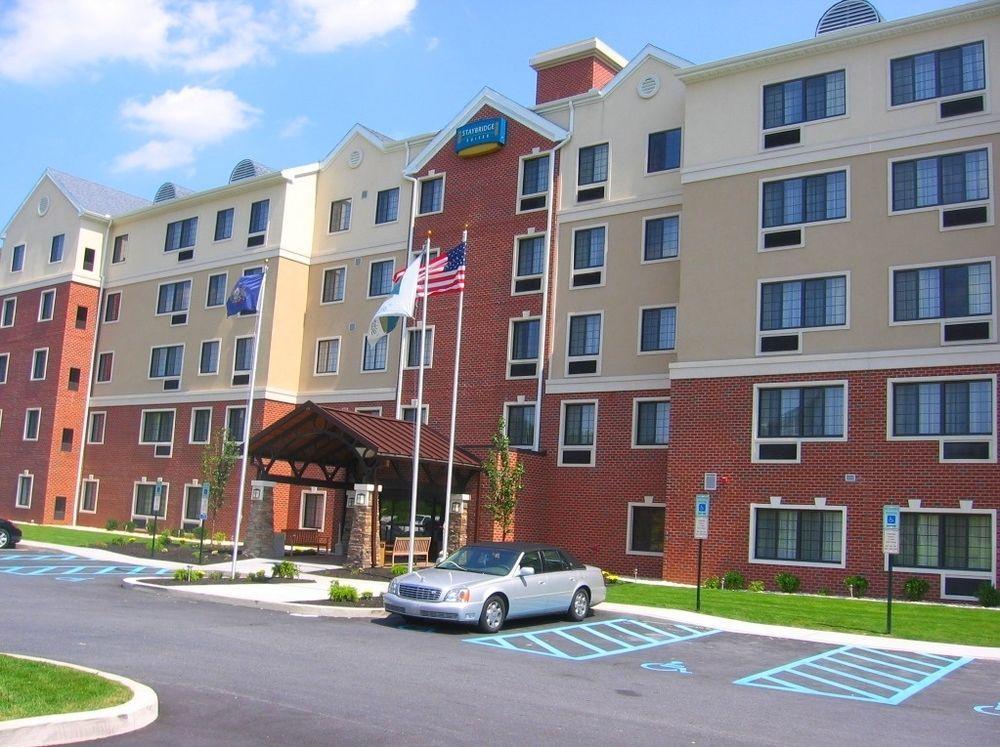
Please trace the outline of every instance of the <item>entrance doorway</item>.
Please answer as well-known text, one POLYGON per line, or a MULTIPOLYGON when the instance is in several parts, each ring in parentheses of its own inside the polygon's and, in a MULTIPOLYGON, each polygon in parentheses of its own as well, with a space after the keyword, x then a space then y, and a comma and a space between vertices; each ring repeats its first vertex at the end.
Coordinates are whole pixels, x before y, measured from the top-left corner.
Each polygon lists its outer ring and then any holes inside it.
MULTIPOLYGON (((408 537, 410 530, 411 493, 409 489, 393 489, 386 487, 380 495, 379 539, 390 548, 397 537, 408 537)), ((444 513, 446 506, 443 489, 435 489, 429 486, 421 486, 417 501, 415 537, 431 537, 430 558, 436 558, 442 546, 444 513)))

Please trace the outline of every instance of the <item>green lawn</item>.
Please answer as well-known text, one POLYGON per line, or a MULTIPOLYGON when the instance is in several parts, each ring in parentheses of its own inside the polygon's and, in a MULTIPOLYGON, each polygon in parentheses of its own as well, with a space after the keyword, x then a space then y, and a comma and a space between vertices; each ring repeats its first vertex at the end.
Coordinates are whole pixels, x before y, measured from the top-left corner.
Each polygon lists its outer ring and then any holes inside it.
POLYGON ((131 699, 132 691, 127 687, 95 675, 63 667, 0 655, 0 721, 63 713, 93 710, 118 705, 131 699))
MULTIPOLYGON (((885 635, 886 602, 833 597, 827 598, 810 596, 703 589, 701 613, 752 622, 873 635, 885 635)), ((1000 610, 961 606, 925 605, 893 601, 893 637, 973 645, 1000 646, 1000 610)), ((608 588, 608 602, 694 611, 695 606, 695 589, 620 582, 608 588)))
POLYGON ((96 530, 92 531, 80 530, 54 526, 36 525, 24 523, 18 525, 24 535, 22 539, 78 547, 84 547, 93 545, 97 543, 107 543, 115 536, 126 537, 130 535, 96 530))

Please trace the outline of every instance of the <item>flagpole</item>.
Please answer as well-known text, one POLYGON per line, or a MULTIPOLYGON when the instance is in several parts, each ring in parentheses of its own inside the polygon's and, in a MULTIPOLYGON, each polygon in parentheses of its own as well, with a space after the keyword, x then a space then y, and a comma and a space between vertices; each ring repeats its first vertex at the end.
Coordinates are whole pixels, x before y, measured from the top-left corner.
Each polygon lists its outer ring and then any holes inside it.
POLYGON ((414 419, 415 427, 412 482, 409 530, 408 572, 412 572, 413 568, 419 470, 419 458, 422 418, 422 402, 424 371, 424 361, 427 309, 429 293, 430 233, 429 231, 424 247, 424 288, 422 302, 421 336, 418 351, 419 358, 418 375, 417 405, 414 419))
POLYGON ((248 457, 248 449, 252 415, 260 335, 263 320, 268 264, 265 258, 264 268, 257 311, 257 318, 246 411, 244 426, 241 475, 237 503, 237 510, 235 528, 233 538, 233 552, 231 566, 231 579, 235 579, 244 494, 245 488, 248 457))
MULTIPOLYGON (((457 395, 462 335, 464 298, 464 284, 459 295, 456 331, 456 346, 453 379, 453 388, 451 406, 449 446, 444 507, 443 535, 442 540, 441 559, 447 557, 449 536, 450 512, 450 501, 453 478, 457 406, 457 395)), ((467 245, 467 224, 462 234, 462 243, 467 245)))

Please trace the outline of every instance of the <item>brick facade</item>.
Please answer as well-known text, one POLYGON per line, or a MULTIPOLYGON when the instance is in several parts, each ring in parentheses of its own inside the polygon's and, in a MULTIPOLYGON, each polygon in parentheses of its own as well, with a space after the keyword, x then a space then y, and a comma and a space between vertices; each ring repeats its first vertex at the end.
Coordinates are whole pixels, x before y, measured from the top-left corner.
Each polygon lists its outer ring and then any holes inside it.
POLYGON ((589 56, 574 60, 538 70, 536 82, 536 105, 584 93, 594 88, 601 88, 613 78, 618 71, 596 56, 589 56))

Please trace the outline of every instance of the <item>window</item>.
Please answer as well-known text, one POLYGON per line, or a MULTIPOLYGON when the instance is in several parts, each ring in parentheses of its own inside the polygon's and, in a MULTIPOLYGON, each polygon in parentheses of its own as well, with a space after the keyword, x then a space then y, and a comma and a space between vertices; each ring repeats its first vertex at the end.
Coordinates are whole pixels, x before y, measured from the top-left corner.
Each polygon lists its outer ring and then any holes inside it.
POLYGON ((253 202, 251 207, 247 246, 250 247, 263 245, 265 242, 265 235, 267 230, 269 219, 269 199, 253 202))
POLYGON ((67 388, 71 391, 77 391, 79 387, 81 375, 81 369, 78 367, 70 367, 68 371, 67 382, 67 388))
POLYGON ((188 311, 190 304, 191 280, 184 280, 160 285, 158 292, 157 311, 158 315, 178 313, 188 311))
POLYGON ((14 273, 22 271, 25 257, 25 246, 24 244, 13 246, 11 262, 11 272, 14 273))
POLYGON ((369 291, 367 296, 374 297, 387 295, 392 292, 393 280, 394 260, 373 261, 370 266, 369 291))
POLYGON ((380 417, 382 413, 382 407, 359 407, 355 408, 355 412, 361 414, 371 415, 375 416, 380 417))
POLYGON ((115 237, 113 244, 112 258, 111 260, 112 264, 119 264, 125 262, 127 256, 128 240, 128 234, 124 234, 115 237))
POLYGON ((669 445, 670 405, 669 400, 647 400, 635 399, 633 442, 633 447, 660 447, 669 445))
MULTIPOLYGON (((401 408, 402 420, 412 423, 415 422, 416 406, 405 406, 401 408)), ((427 425, 429 418, 429 405, 422 405, 422 424, 427 425)))
POLYGON ((506 409, 506 433, 512 447, 534 447, 535 428, 535 404, 507 404, 506 409))
POLYGON ((994 431, 993 394, 994 384, 992 380, 962 380, 958 381, 927 381, 916 383, 893 382, 892 387, 893 411, 893 435, 897 437, 958 436, 992 435, 994 431))
POLYGON ((99 489, 99 483, 97 480, 85 479, 82 483, 82 490, 80 511, 86 513, 96 513, 97 502, 99 489))
POLYGON ((33 489, 33 475, 29 474, 22 474, 18 476, 17 487, 16 508, 30 508, 33 489))
POLYGON ((800 279, 762 283, 760 301, 760 330, 765 331, 846 325, 847 297, 847 277, 842 275, 822 278, 800 279))
POLYGON ((645 219, 644 224, 643 262, 650 262, 678 257, 679 247, 679 216, 668 216, 664 217, 645 219))
POLYGON ((681 128, 651 133, 648 137, 647 164, 647 173, 652 173, 679 168, 681 156, 681 128))
POLYGON ((210 442, 211 434, 212 408, 192 408, 191 427, 189 441, 193 444, 206 444, 210 442))
POLYGON ((774 388, 758 387, 758 427, 757 436, 762 439, 778 438, 819 439, 841 438, 845 435, 844 423, 845 393, 843 385, 826 386, 801 386, 774 388))
POLYGON ((843 115, 846 111, 845 70, 832 72, 764 86, 763 92, 764 129, 779 127, 843 115))
POLYGON ((549 180, 550 156, 547 154, 538 156, 522 159, 522 171, 520 189, 519 210, 520 212, 545 208, 547 204, 547 194, 549 187, 549 180))
POLYGON ((350 226, 352 205, 352 200, 348 198, 332 202, 331 205, 329 228, 330 233, 345 231, 349 230, 350 226))
POLYGON ((234 215, 234 208, 227 208, 217 212, 214 236, 214 241, 220 241, 232 238, 234 215))
POLYGON ((199 361, 199 375, 206 375, 217 374, 219 370, 220 348, 221 344, 221 340, 209 340, 201 342, 199 361))
POLYGON ((676 307, 663 307, 659 308, 642 308, 641 313, 640 344, 640 353, 672 351, 675 347, 676 325, 676 307))
POLYGON ((103 352, 98 355, 98 359, 96 375, 96 383, 106 383, 111 381, 113 365, 114 352, 103 352))
POLYGON ((39 322, 49 321, 53 319, 56 290, 52 289, 44 291, 40 294, 38 318, 39 322))
POLYGON ((44 349, 34 349, 32 359, 32 366, 30 376, 30 380, 35 381, 44 380, 46 376, 47 366, 47 362, 48 348, 44 349))
POLYGON ((6 328, 14 326, 16 311, 16 297, 3 299, 2 313, 0 313, 0 327, 4 327, 6 328))
MULTIPOLYGON (((419 351, 421 347, 422 330, 410 328, 406 330, 407 340, 407 345, 406 368, 417 368, 420 364, 420 355, 419 351)), ((433 360, 434 327, 426 327, 427 336, 423 344, 423 364, 425 368, 431 367, 433 360)))
POLYGON ((246 406, 239 406, 237 407, 227 407, 226 414, 226 426, 231 439, 239 443, 243 443, 246 433, 246 406))
POLYGON ((381 338, 373 345, 368 342, 367 337, 364 340, 364 349, 362 371, 386 371, 387 346, 388 336, 381 338))
POLYGON ((96 258, 96 250, 92 248, 85 248, 83 253, 82 268, 85 271, 93 271, 95 266, 96 258))
POLYGON ((545 235, 539 235, 519 238, 516 245, 514 276, 512 294, 531 293, 539 292, 541 288, 545 257, 545 235))
POLYGON ((569 319, 568 350, 568 374, 594 374, 598 372, 598 359, 600 355, 602 316, 599 312, 589 314, 571 315, 569 319))
POLYGON ((345 296, 346 274, 346 267, 338 267, 325 270, 323 274, 323 279, 321 297, 321 303, 332 303, 344 301, 345 296))
POLYGON ((104 441, 106 421, 106 412, 90 412, 87 434, 87 443, 92 444, 102 444, 104 441))
POLYGON ((253 366, 254 342, 254 337, 236 337, 234 356, 234 373, 241 372, 250 372, 253 366))
POLYGON ((893 271, 893 322, 918 320, 963 317, 992 314, 993 293, 992 288, 992 266, 990 262, 958 264, 935 267, 897 270, 893 271))
POLYGON ((847 183, 846 171, 799 177, 763 183, 763 205, 762 224, 764 228, 792 225, 845 218, 847 214, 847 183))
POLYGON ((559 466, 593 466, 595 458, 597 402, 563 402, 559 460, 559 466))
POLYGON ((23 440, 28 441, 37 441, 39 435, 41 412, 41 408, 28 408, 25 413, 25 421, 23 435, 23 440))
POLYGON ((78 329, 86 329, 88 317, 89 316, 88 307, 79 305, 76 307, 75 326, 78 329))
POLYGON ((325 493, 321 492, 304 491, 302 494, 302 501, 300 521, 300 528, 307 529, 322 530, 324 525, 325 493))
POLYGON ((433 213, 441 212, 443 208, 443 199, 444 177, 442 176, 423 180, 420 183, 419 215, 423 215, 433 213))
POLYGON ((183 345, 152 347, 149 374, 149 378, 162 378, 177 377, 181 375, 183 359, 183 345))
POLYGON ((606 227, 602 226, 575 230, 573 234, 574 249, 573 256, 572 287, 582 287, 603 284, 603 274, 602 269, 605 263, 606 227))
POLYGON ((164 249, 165 252, 173 251, 194 246, 196 242, 198 221, 198 217, 194 217, 183 220, 170 223, 167 225, 164 249))
POLYGON ((892 211, 901 211, 989 199, 989 165, 988 152, 986 148, 976 150, 904 161, 893 161, 892 166, 892 211))
POLYGON ((602 183, 608 180, 608 161, 609 145, 605 143, 597 145, 580 148, 578 159, 578 185, 582 186, 602 183))
POLYGON ((985 89, 985 62, 983 41, 964 45, 895 59, 891 61, 891 98, 893 106, 985 89))
POLYGON ((399 193, 399 187, 378 191, 377 198, 375 221, 375 225, 395 222, 398 217, 399 193))
POLYGON ((329 339, 322 339, 317 341, 315 372, 319 375, 334 374, 338 373, 339 364, 340 338, 331 338, 329 339))
POLYGON ((227 273, 209 275, 206 302, 206 307, 211 308, 223 306, 226 300, 227 292, 228 277, 227 273))
MULTIPOLYGON (((139 517, 153 518, 154 514, 155 501, 156 483, 135 483, 135 491, 133 509, 133 515, 139 517)), ((168 484, 162 482, 159 507, 155 514, 158 518, 162 518, 166 515, 168 484)))
POLYGON ((171 444, 173 439, 174 415, 174 410, 148 410, 142 412, 141 421, 141 427, 140 444, 171 444))
POLYGON ((751 508, 753 513, 753 561, 786 561, 790 563, 814 563, 843 565, 844 510, 792 509, 755 506, 751 508))
POLYGON ((105 298, 105 308, 103 321, 106 323, 113 323, 118 321, 120 317, 121 297, 121 292, 108 293, 105 298))
POLYGON ((628 503, 628 510, 627 553, 639 555, 663 555, 665 504, 639 503, 628 503))
POLYGON ((58 263, 63 261, 64 255, 65 234, 60 234, 52 237, 50 250, 49 263, 58 263))
POLYGON ((993 536, 992 517, 988 514, 915 512, 903 510, 900 516, 900 552, 896 557, 895 563, 898 567, 990 572, 993 568, 993 536))
POLYGON ((184 513, 183 522, 186 529, 193 524, 200 524, 201 485, 187 485, 185 488, 184 513))
POLYGON ((9 353, 0 354, 0 384, 5 384, 7 380, 9 361, 9 353))
POLYGON ((510 331, 509 362, 508 378, 533 377, 537 372, 537 361, 539 357, 540 337, 540 318, 520 318, 511 320, 510 331))

